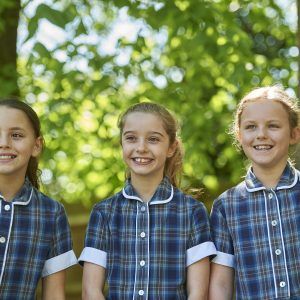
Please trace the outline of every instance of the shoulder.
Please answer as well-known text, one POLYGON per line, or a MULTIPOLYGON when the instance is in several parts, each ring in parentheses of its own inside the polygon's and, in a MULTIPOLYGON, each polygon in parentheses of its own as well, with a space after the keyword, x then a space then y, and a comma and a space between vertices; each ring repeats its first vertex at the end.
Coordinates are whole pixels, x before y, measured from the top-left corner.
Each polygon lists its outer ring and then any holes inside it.
POLYGON ((121 200, 124 198, 121 190, 119 192, 113 195, 98 202, 94 205, 93 210, 94 212, 99 211, 105 211, 109 210, 113 207, 115 207, 123 202, 121 200))
POLYGON ((64 210, 64 208, 63 204, 56 200, 52 198, 51 198, 42 192, 34 188, 33 192, 32 201, 31 200, 32 205, 37 206, 41 209, 54 212, 55 211, 59 211, 64 210))
POLYGON ((214 200, 213 206, 228 205, 229 205, 236 201, 240 201, 241 198, 246 197, 247 197, 248 193, 246 187, 245 181, 243 181, 241 182, 235 186, 225 191, 217 197, 218 198, 214 200))
POLYGON ((205 205, 200 201, 193 198, 192 196, 185 193, 179 189, 178 188, 174 188, 174 192, 173 201, 177 203, 177 206, 187 209, 193 210, 194 211, 196 209, 206 211, 205 205))

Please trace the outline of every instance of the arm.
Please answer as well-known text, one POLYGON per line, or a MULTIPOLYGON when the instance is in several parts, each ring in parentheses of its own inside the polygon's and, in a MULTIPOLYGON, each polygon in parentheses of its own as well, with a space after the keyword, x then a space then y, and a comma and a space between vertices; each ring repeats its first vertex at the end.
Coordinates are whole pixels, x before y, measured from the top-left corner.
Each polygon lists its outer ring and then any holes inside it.
POLYGON ((231 300, 233 297, 233 293, 234 273, 234 269, 230 267, 219 264, 213 263, 212 262, 211 267, 210 285, 209 290, 209 300, 231 300))
POLYGON ((187 287, 188 299, 191 300, 205 300, 207 299, 209 280, 210 264, 209 259, 210 258, 206 257, 196 262, 189 266, 188 265, 187 272, 187 287))
POLYGON ((65 273, 66 275, 65 269, 61 271, 57 272, 42 278, 42 300, 65 300, 65 273))
POLYGON ((85 261, 83 270, 82 291, 82 299, 85 300, 105 300, 105 298, 103 294, 103 289, 105 281, 105 270, 102 266, 87 262, 86 263, 85 261))

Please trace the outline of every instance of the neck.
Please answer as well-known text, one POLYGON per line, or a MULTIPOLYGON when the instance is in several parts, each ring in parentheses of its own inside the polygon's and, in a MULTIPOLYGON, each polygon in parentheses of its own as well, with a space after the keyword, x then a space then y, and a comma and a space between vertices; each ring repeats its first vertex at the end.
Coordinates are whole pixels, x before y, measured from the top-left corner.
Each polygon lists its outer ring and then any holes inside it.
POLYGON ((281 166, 277 166, 276 168, 268 169, 258 169, 253 167, 253 171, 255 175, 262 183, 266 188, 275 188, 277 185, 285 168, 286 164, 285 164, 281 166))
POLYGON ((163 177, 157 177, 153 178, 153 177, 150 178, 146 176, 145 177, 141 176, 134 176, 132 173, 131 178, 131 183, 141 199, 145 202, 149 202, 154 194, 157 188, 161 181, 162 181, 163 177))
POLYGON ((16 178, 16 176, 0 176, 0 192, 6 201, 12 201, 12 200, 16 195, 23 185, 25 180, 24 178, 16 178))

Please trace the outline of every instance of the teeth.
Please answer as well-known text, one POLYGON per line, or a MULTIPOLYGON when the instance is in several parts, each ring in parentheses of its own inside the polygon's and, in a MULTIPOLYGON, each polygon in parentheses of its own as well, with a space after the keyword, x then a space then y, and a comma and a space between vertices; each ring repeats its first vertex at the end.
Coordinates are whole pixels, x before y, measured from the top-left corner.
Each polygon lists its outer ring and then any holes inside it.
POLYGON ((257 145, 259 146, 255 146, 253 147, 257 150, 268 150, 272 148, 272 146, 268 145, 257 145))
POLYGON ((16 157, 13 155, 0 155, 0 159, 11 159, 16 157))
POLYGON ((135 158, 134 160, 139 163, 145 163, 150 161, 150 159, 146 158, 135 158))

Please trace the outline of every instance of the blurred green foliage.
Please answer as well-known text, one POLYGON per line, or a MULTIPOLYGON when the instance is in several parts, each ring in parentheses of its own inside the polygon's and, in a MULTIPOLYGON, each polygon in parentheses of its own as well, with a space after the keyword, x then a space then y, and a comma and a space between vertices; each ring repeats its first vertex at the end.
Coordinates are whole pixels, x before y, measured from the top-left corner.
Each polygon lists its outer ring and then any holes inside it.
POLYGON ((204 198, 211 199, 226 188, 238 182, 245 170, 243 158, 233 147, 228 132, 236 102, 253 87, 280 82, 293 91, 297 86, 297 52, 295 48, 295 31, 288 23, 282 11, 273 0, 254 0, 250 1, 224 0, 124 1, 53 0, 40 3, 34 12, 27 13, 32 1, 23 2, 21 22, 29 31, 19 50, 18 66, 20 95, 36 109, 41 118, 47 147, 42 158, 43 177, 45 189, 55 198, 68 202, 82 202, 87 206, 119 190, 123 183, 124 171, 116 123, 118 116, 128 105, 141 101, 154 101, 165 105, 177 114, 182 126, 181 136, 185 147, 184 186, 203 187, 208 192, 204 198), (64 39, 51 47, 37 38, 41 20, 46 20, 64 32, 64 39), (108 52, 110 38, 116 27, 122 30, 108 52), (32 49, 26 54, 22 50, 27 43, 32 43, 32 49), (131 35, 121 34, 126 25, 133 31, 131 35))

